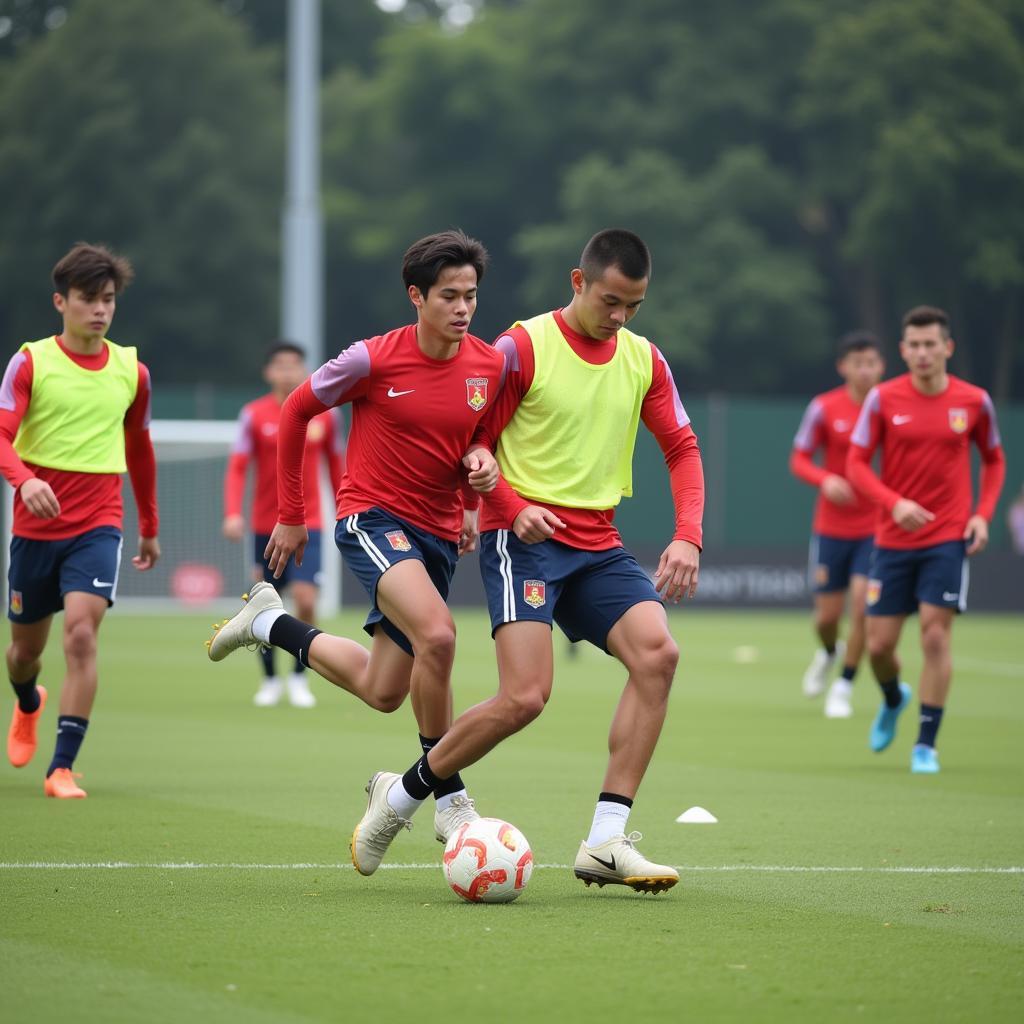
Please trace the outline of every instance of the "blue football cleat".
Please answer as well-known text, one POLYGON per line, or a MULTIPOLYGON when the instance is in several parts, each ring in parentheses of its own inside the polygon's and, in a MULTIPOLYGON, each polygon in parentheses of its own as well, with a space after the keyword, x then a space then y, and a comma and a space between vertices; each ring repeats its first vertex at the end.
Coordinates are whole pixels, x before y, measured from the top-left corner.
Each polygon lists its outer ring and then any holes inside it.
POLYGON ((901 697, 901 703, 895 708, 889 708, 883 699, 881 707, 872 725, 869 736, 869 744, 871 749, 876 752, 881 752, 891 745, 895 737, 896 727, 899 716, 909 704, 912 696, 910 685, 900 681, 899 686, 901 697))
POLYGON ((936 749, 922 744, 918 744, 913 747, 911 761, 911 773, 935 774, 941 771, 936 749))

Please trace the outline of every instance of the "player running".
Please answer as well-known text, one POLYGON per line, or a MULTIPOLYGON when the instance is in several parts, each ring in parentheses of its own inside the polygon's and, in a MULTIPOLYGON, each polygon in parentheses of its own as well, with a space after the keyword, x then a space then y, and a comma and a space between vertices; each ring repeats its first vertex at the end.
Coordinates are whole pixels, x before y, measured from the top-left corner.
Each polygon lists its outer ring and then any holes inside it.
POLYGON ((36 751, 38 725, 48 693, 37 681, 54 613, 64 610, 63 641, 66 671, 61 690, 55 751, 46 773, 44 794, 61 799, 87 797, 72 769, 88 727, 96 692, 98 631, 104 616, 116 597, 122 542, 123 511, 121 474, 128 470, 138 509, 140 535, 133 565, 140 571, 150 570, 160 557, 155 458, 149 432, 151 386, 148 369, 138 360, 135 348, 118 346, 105 337, 115 312, 116 298, 133 277, 129 262, 102 247, 79 242, 53 267, 54 305, 62 318, 62 334, 24 344, 10 360, 0 388, 0 470, 15 491, 9 570, 8 618, 11 622, 11 642, 6 652, 7 671, 17 699, 8 737, 8 758, 15 767, 27 766, 36 751))
POLYGON ((966 610, 969 571, 967 557, 983 550, 1006 472, 994 408, 987 392, 946 372, 954 347, 946 312, 922 305, 904 315, 900 353, 910 372, 876 386, 867 397, 852 435, 846 473, 854 487, 880 505, 885 514, 878 519, 867 590, 867 644, 872 667, 884 698, 869 735, 869 746, 878 753, 892 744, 899 716, 910 702, 911 688, 901 680, 896 650, 906 616, 918 609, 923 663, 919 686, 920 725, 911 760, 912 773, 937 773, 940 767, 935 745, 951 681, 951 639, 954 614, 966 610), (982 460, 978 503, 972 512, 970 442, 978 447, 982 460), (881 478, 871 468, 872 454, 882 448, 881 478))
MULTIPOLYGON (((346 564, 363 583, 373 604, 364 628, 373 637, 370 651, 354 640, 328 634, 284 612, 280 597, 269 583, 256 583, 242 609, 216 632, 209 644, 209 657, 217 662, 242 645, 281 647, 339 687, 384 713, 396 710, 410 692, 424 752, 438 742, 451 723, 451 677, 456 630, 446 600, 459 555, 476 548, 478 499, 472 488, 493 489, 499 470, 489 451, 466 454, 482 414, 503 386, 504 356, 468 332, 488 256, 482 244, 459 231, 446 231, 415 242, 405 254, 402 277, 417 315, 416 323, 351 345, 321 367, 286 400, 281 413, 278 443, 278 519, 264 553, 270 570, 279 579, 293 554, 301 566, 307 542, 302 455, 309 422, 333 407, 351 402, 353 416, 340 492, 335 539, 346 564)), ((478 816, 457 771, 430 787, 436 799, 435 830, 442 843, 457 826, 478 816)))
POLYGON ((553 683, 552 621, 574 641, 585 639, 619 660, 629 673, 609 736, 610 759, 588 836, 580 845, 573 870, 585 882, 625 884, 638 891, 661 892, 679 881, 676 869, 651 862, 635 848, 641 834, 627 831, 628 814, 661 732, 678 655, 662 601, 693 594, 697 587, 704 491, 699 448, 665 359, 650 342, 626 329, 646 295, 651 258, 644 242, 629 230, 602 230, 589 241, 570 276, 573 296, 568 306, 514 325, 495 345, 509 357, 506 387, 477 437, 495 448, 503 479, 483 501, 481 569, 488 597, 499 670, 499 693, 462 714, 440 742, 401 775, 381 771, 370 781, 368 806, 351 839, 353 862, 362 874, 372 874, 392 840, 440 780, 464 769, 541 714, 553 683), (660 557, 654 584, 625 547, 613 523, 614 506, 632 493, 631 464, 639 420, 657 437, 669 469, 676 511, 675 536, 660 557))
MULTIPOLYGON (((334 413, 326 412, 310 420, 306 435, 303 470, 304 498, 309 536, 301 566, 291 562, 276 581, 263 555, 277 520, 277 435, 281 408, 287 396, 308 377, 303 348, 291 342, 280 341, 272 345, 265 358, 263 374, 272 392, 245 405, 239 415, 238 432, 229 460, 224 483, 224 536, 240 542, 246 533, 242 505, 249 462, 255 462, 251 509, 254 579, 272 583, 280 590, 289 587, 297 617, 314 625, 321 573, 321 513, 319 463, 324 459, 335 493, 340 485, 345 461, 334 413)), ((264 678, 252 701, 259 707, 275 706, 286 691, 291 705, 302 708, 315 707, 316 700, 308 685, 303 663, 296 658, 292 671, 284 681, 276 675, 274 649, 261 647, 259 654, 264 678)))
POLYGON ((838 345, 836 369, 845 384, 813 398, 806 410, 795 438, 790 459, 791 473, 818 490, 809 555, 809 575, 814 591, 814 626, 821 643, 803 677, 803 694, 810 699, 823 693, 835 664, 843 664, 841 675, 832 682, 823 711, 827 718, 849 718, 852 714, 851 700, 854 680, 864 648, 865 595, 869 560, 877 512, 872 502, 856 493, 844 475, 850 435, 867 392, 879 382, 885 369, 879 341, 874 335, 862 330, 845 335, 838 345), (849 630, 847 643, 838 639, 839 624, 849 591, 849 630), (823 463, 818 466, 812 457, 817 450, 823 450, 823 463))

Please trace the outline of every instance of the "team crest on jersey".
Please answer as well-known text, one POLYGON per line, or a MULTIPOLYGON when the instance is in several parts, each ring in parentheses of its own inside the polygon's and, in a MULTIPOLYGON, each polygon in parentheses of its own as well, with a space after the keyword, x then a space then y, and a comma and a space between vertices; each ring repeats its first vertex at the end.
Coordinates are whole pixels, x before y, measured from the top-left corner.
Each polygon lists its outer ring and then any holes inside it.
POLYGON ((488 397, 488 378, 470 378, 466 380, 467 394, 467 403, 474 411, 479 412, 486 405, 488 397))
POLYGON ((850 431, 850 424, 848 420, 842 419, 833 421, 833 428, 836 433, 844 433, 850 431))
POLYGON ((949 424, 951 429, 957 433, 962 433, 966 431, 968 426, 968 418, 967 411, 962 408, 951 408, 948 410, 949 424))
POLYGON ((878 602, 881 596, 882 590, 882 581, 877 579, 869 579, 866 592, 866 601, 867 605, 872 606, 878 602))
POLYGON ((524 591, 523 599, 529 605, 534 608, 538 608, 542 606, 546 603, 546 586, 545 581, 537 580, 526 580, 523 585, 524 591))
POLYGON ((411 545, 403 530, 386 531, 385 536, 393 550, 400 551, 411 551, 411 545))
POLYGON ((12 614, 19 615, 23 613, 23 605, 22 592, 15 590, 10 591, 9 607, 12 614))

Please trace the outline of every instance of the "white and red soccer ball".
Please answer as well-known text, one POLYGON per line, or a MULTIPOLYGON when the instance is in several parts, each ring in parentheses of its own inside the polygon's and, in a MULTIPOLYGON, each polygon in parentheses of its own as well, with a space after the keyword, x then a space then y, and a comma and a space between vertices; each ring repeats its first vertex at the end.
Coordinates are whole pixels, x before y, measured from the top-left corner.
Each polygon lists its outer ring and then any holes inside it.
POLYGON ((453 891, 467 902, 509 903, 520 895, 529 881, 533 867, 533 855, 526 837, 513 825, 496 818, 481 818, 459 827, 448 840, 443 857, 443 866, 445 877, 453 891))

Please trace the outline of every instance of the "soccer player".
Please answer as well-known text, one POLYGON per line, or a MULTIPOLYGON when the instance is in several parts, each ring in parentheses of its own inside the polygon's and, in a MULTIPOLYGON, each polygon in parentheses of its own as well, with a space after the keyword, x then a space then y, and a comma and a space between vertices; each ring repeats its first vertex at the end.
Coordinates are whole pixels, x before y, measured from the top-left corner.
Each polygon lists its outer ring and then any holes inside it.
POLYGON ((878 520, 867 591, 867 645, 872 667, 884 698, 871 730, 868 744, 879 753, 894 740, 898 718, 911 700, 911 688, 900 680, 900 663, 895 652, 907 614, 918 611, 923 662, 919 685, 920 725, 910 764, 912 773, 937 773, 940 767, 935 745, 951 682, 951 639, 954 616, 967 609, 968 557, 984 549, 1006 471, 994 408, 987 392, 946 372, 954 347, 947 314, 937 307, 919 306, 904 315, 900 353, 910 372, 876 386, 867 397, 852 435, 846 475, 858 492, 868 495, 885 513, 878 520), (982 455, 978 502, 972 507, 970 446, 972 441, 982 455), (881 477, 872 470, 871 457, 879 447, 882 454, 881 477))
POLYGON ((100 246, 78 243, 53 267, 54 305, 62 319, 62 334, 24 344, 10 360, 0 388, 0 469, 15 491, 9 570, 8 615, 12 639, 6 651, 7 672, 17 698, 8 738, 8 758, 15 767, 27 766, 37 748, 37 727, 47 699, 47 689, 37 682, 54 613, 63 610, 63 643, 66 671, 61 690, 55 751, 46 773, 44 794, 61 799, 87 797, 72 769, 88 727, 97 688, 97 636, 105 613, 116 597, 122 542, 122 473, 129 471, 138 511, 140 538, 132 564, 140 571, 150 570, 160 557, 155 458, 149 432, 151 377, 133 347, 118 346, 105 337, 115 311, 117 296, 134 276, 128 261, 100 246))
MULTIPOLYGON (((339 492, 336 542, 347 565, 364 585, 373 604, 364 628, 372 637, 371 650, 348 638, 329 635, 284 612, 279 595, 269 583, 256 583, 241 611, 217 631, 209 644, 209 657, 217 662, 241 645, 267 645, 283 649, 338 686, 385 713, 395 711, 410 693, 424 752, 435 745, 451 724, 451 682, 456 630, 446 600, 459 555, 476 547, 478 489, 492 489, 499 473, 491 452, 467 453, 482 413, 501 391, 504 355, 468 332, 487 259, 485 247, 460 231, 447 231, 418 240, 405 254, 402 274, 417 323, 351 345, 321 367, 287 399, 281 413, 278 441, 278 518, 265 552, 270 570, 279 578, 293 555, 301 565, 307 542, 302 457, 309 422, 332 407, 351 402, 352 416, 345 471, 339 492)), ((436 837, 443 842, 459 824, 479 817, 457 771, 434 784, 436 837)))
POLYGON ((628 815, 662 729, 678 655, 662 602, 696 592, 704 492, 699 447, 665 359, 650 342, 626 329, 646 296, 651 260, 645 243, 629 230, 607 229, 591 238, 570 278, 573 296, 567 306, 514 325, 495 345, 509 359, 506 386, 476 439, 495 449, 503 478, 485 499, 482 513, 481 569, 487 593, 500 677, 497 695, 463 713, 435 748, 423 754, 404 775, 380 771, 370 782, 368 806, 350 841, 354 864, 363 875, 375 870, 389 844, 440 780, 464 769, 540 715, 553 686, 552 621, 574 641, 584 639, 619 660, 629 674, 609 733, 610 758, 590 829, 575 859, 574 874, 585 882, 624 884, 638 891, 661 892, 679 881, 675 868, 650 862, 635 846, 641 834, 627 831, 628 815), (661 555, 653 583, 624 545, 613 523, 614 506, 632 493, 631 465, 639 420, 655 435, 668 464, 675 507, 675 535, 661 555))
POLYGON ((836 369, 844 384, 811 399, 795 437, 790 460, 791 473, 817 489, 808 571, 814 587, 814 627, 821 643, 803 677, 803 694, 810 699, 823 693, 835 663, 842 662, 842 675, 831 683, 823 712, 827 718, 850 718, 852 687, 864 647, 865 594, 876 512, 874 504, 856 493, 844 475, 850 435, 866 395, 881 379, 884 363, 878 339, 868 331, 855 331, 844 336, 838 345, 836 369), (839 625, 848 593, 850 602, 848 643, 838 640, 839 625), (818 449, 823 451, 822 465, 815 464, 813 456, 818 449))
MULTIPOLYGON (((306 435, 303 471, 304 499, 309 537, 301 566, 291 562, 276 581, 263 556, 277 518, 277 436, 281 408, 288 395, 308 377, 303 348, 293 343, 281 340, 270 347, 264 360, 263 375, 272 391, 244 406, 239 416, 238 430, 225 477, 223 534, 231 540, 240 541, 245 535, 245 521, 241 510, 249 461, 255 461, 251 514, 254 548, 254 579, 268 581, 281 590, 289 586, 297 617, 314 625, 321 570, 321 515, 319 463, 325 459, 334 491, 340 486, 344 460, 334 413, 328 412, 311 419, 306 435)), ((266 647, 259 652, 264 678, 253 700, 259 707, 276 706, 287 688, 289 703, 302 709, 315 706, 316 700, 308 686, 303 663, 297 659, 286 681, 276 676, 274 650, 266 647)))

